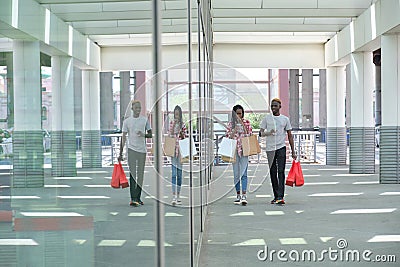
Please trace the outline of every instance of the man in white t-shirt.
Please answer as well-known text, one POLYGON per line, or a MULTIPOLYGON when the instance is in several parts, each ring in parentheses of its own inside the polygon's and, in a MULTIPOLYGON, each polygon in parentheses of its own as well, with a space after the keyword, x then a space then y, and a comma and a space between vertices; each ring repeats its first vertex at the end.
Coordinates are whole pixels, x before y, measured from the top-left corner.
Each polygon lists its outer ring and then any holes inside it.
POLYGON ((124 120, 122 130, 122 139, 120 145, 120 154, 117 160, 122 161, 123 150, 127 138, 126 136, 128 133, 128 163, 130 171, 130 194, 131 198, 130 205, 135 206, 143 205, 141 198, 141 194, 144 175, 144 170, 147 150, 146 145, 146 138, 152 138, 152 131, 147 118, 140 115, 141 109, 141 105, 140 101, 136 100, 132 101, 131 108, 134 115, 124 120))
POLYGON ((270 176, 273 190, 274 198, 271 202, 271 204, 285 204, 284 198, 285 182, 286 147, 286 134, 287 134, 292 153, 292 157, 295 161, 297 157, 294 148, 294 144, 293 137, 291 132, 292 128, 288 117, 280 114, 281 102, 280 98, 274 98, 271 102, 271 106, 272 114, 267 115, 262 121, 260 125, 260 136, 266 137, 266 150, 270 171, 270 176))

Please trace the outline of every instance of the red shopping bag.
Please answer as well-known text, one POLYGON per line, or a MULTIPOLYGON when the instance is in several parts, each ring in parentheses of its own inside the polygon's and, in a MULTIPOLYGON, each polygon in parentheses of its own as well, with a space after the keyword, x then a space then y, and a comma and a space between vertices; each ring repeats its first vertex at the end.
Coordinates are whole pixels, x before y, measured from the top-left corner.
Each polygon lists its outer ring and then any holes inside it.
POLYGON ((119 164, 114 164, 114 166, 112 176, 111 183, 111 187, 116 188, 120 188, 120 183, 119 174, 120 170, 119 166, 120 162, 119 164))
POLYGON ((296 186, 300 186, 304 185, 304 177, 302 172, 302 168, 301 167, 300 162, 296 162, 295 173, 295 184, 296 186))
POLYGON ((296 174, 295 176, 296 172, 295 170, 296 166, 296 163, 293 159, 292 164, 292 165, 290 169, 287 177, 286 180, 285 184, 289 186, 293 186, 295 184, 296 174))
POLYGON ((119 169, 120 167, 119 174, 119 181, 122 188, 126 188, 129 187, 129 183, 128 181, 125 173, 121 163, 119 161, 119 169))
POLYGON ((129 184, 122 166, 121 162, 117 163, 119 164, 114 164, 114 168, 113 170, 111 182, 111 186, 114 188, 120 188, 120 187, 124 188, 129 187, 129 184))

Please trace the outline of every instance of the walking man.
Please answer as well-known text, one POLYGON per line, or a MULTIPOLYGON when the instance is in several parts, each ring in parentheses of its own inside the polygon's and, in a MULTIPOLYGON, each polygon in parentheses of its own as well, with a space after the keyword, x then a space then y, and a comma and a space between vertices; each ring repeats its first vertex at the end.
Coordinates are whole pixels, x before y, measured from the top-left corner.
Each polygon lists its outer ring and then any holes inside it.
POLYGON ((272 114, 267 115, 262 121, 260 125, 260 136, 266 137, 266 150, 268 162, 270 170, 270 176, 273 190, 274 198, 270 203, 280 205, 285 204, 284 198, 285 182, 286 147, 285 140, 287 135, 291 150, 291 154, 294 161, 297 157, 294 148, 294 144, 293 137, 291 132, 292 128, 288 117, 280 114, 281 102, 280 98, 274 98, 271 102, 271 106, 272 114))
POLYGON ((123 150, 125 146, 126 136, 128 133, 128 164, 130 171, 130 194, 131 198, 130 205, 135 206, 143 205, 143 201, 141 199, 141 194, 143 183, 145 162, 147 149, 146 148, 146 138, 152 138, 152 131, 147 118, 140 115, 141 111, 141 101, 133 100, 131 106, 133 115, 124 120, 122 130, 122 139, 120 145, 120 154, 117 160, 122 161, 123 150))

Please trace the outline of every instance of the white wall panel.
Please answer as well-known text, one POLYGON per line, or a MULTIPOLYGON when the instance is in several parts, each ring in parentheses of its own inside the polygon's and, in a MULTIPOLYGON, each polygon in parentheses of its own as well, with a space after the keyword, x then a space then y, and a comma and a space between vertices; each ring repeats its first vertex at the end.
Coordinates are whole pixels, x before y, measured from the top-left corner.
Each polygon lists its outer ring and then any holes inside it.
MULTIPOLYGON (((45 32, 46 26, 46 8, 41 6, 35 0, 18 0, 18 13, 14 14, 14 24, 13 21, 12 0, 0 0, 0 19, 1 31, 4 36, 17 39, 36 40, 43 42, 49 41, 49 45, 57 49, 50 49, 46 51, 50 54, 53 52, 60 56, 63 53, 68 54, 69 42, 69 28, 68 24, 64 22, 52 13, 50 15, 50 25, 49 40, 46 40, 45 32)), ((87 56, 86 57, 87 38, 74 29, 73 34, 74 45, 73 43, 73 52, 72 56, 82 62, 86 62, 87 56)), ((94 69, 99 67, 100 49, 92 42, 89 47, 94 47, 90 54, 91 61, 94 65, 94 69)), ((60 5, 50 5, 51 8, 60 7, 60 5)), ((91 10, 93 13, 93 8, 91 10)))
POLYGON ((384 35, 381 40, 382 50, 381 58, 382 64, 381 68, 382 68, 381 86, 382 90, 382 125, 389 126, 400 126, 400 89, 400 79, 399 75, 400 71, 400 37, 393 35, 384 35))
POLYGON ((73 51, 73 56, 83 62, 86 62, 86 48, 87 44, 86 42, 87 38, 79 33, 78 31, 74 30, 73 31, 73 48, 72 53, 73 51))
POLYGON ((263 8, 285 8, 289 7, 294 8, 317 8, 318 6, 318 0, 278 0, 280 1, 272 0, 263 0, 263 8))
POLYGON ((64 53, 68 53, 68 44, 69 28, 67 24, 66 24, 61 20, 53 14, 51 14, 51 18, 50 20, 51 24, 50 31, 50 45, 51 45, 64 52, 64 53))
MULTIPOLYGON (((214 62, 234 67, 247 67, 302 68, 324 68, 324 45, 262 45, 254 44, 250 45, 236 44, 216 44, 214 47, 214 62)), ((136 47, 110 47, 101 49, 101 53, 102 71, 119 70, 148 70, 152 68, 151 46, 138 46, 136 47)), ((162 51, 163 54, 162 59, 163 68, 165 68, 185 63, 187 59, 187 45, 176 45, 174 46, 163 46, 162 51)), ((196 45, 192 48, 196 51, 196 45)))
POLYGON ((370 1, 362 0, 355 0, 351 1, 345 0, 318 0, 318 8, 364 8, 369 6, 370 5, 370 1))
POLYGON ((350 23, 351 21, 350 19, 346 18, 304 18, 304 24, 341 24, 346 25, 350 23))
POLYGON ((364 13, 353 22, 354 28, 354 43, 355 49, 365 44, 365 37, 366 27, 366 23, 369 23, 368 14, 364 13))
POLYGON ((397 0, 380 0, 374 4, 359 17, 354 22, 354 48, 351 47, 351 35, 350 26, 346 27, 333 38, 325 44, 325 58, 327 66, 341 64, 340 61, 347 62, 344 58, 349 57, 350 53, 356 51, 371 51, 377 48, 377 43, 379 40, 381 35, 400 25, 400 2, 397 0), (336 57, 335 52, 338 56, 336 57))
POLYGON ((214 47, 214 62, 236 67, 248 67, 293 68, 324 68, 324 50, 323 45, 256 45, 248 45, 240 44, 234 45, 225 44, 221 45, 217 44, 214 47))
POLYGON ((338 43, 339 47, 338 52, 338 57, 341 58, 351 53, 351 41, 350 26, 346 26, 344 29, 337 34, 338 38, 338 43))
POLYGON ((60 13, 79 12, 102 12, 102 4, 100 3, 82 3, 78 4, 71 5, 67 4, 51 4, 50 6, 50 10, 55 13, 60 13))
POLYGON ((0 16, 0 20, 10 25, 12 24, 12 0, 3 0, 1 1, 0 16))
POLYGON ((336 56, 335 55, 335 49, 337 48, 336 44, 337 36, 336 34, 333 38, 328 41, 325 45, 325 64, 328 65, 332 64, 338 60, 336 56))
POLYGON ((100 27, 98 28, 106 27, 117 27, 117 21, 82 21, 78 22, 72 22, 72 26, 75 28, 94 27, 100 27))
MULTIPOLYGON (((150 20, 119 20, 117 26, 120 27, 129 27, 146 26, 152 26, 152 21, 150 20)), ((171 25, 171 23, 170 23, 166 25, 171 25)))
POLYGON ((136 10, 134 11, 143 10, 152 10, 151 1, 138 1, 134 2, 121 2, 107 3, 103 3, 103 9, 101 9, 105 12, 114 11, 121 11, 136 10))
POLYGON ((381 9, 380 7, 380 12, 381 24, 379 28, 380 29, 380 33, 383 33, 400 24, 400 1, 398 0, 381 0, 380 3, 381 9))
POLYGON ((373 40, 381 33, 382 33, 381 20, 382 15, 381 14, 381 7, 380 2, 377 3, 371 6, 372 7, 365 12, 364 11, 365 17, 365 26, 364 30, 365 38, 364 43, 366 43, 373 40))
MULTIPOLYGON (((151 56, 152 48, 151 46, 140 46, 136 47, 109 47, 101 48, 101 70, 105 71, 122 70, 120 71, 129 70, 147 70, 152 69, 152 60, 151 56)), ((161 62, 164 64, 164 61, 161 62)))
POLYGON ((216 0, 212 2, 213 9, 214 8, 225 8, 228 6, 232 8, 260 8, 261 6, 261 0, 251 0, 241 1, 221 0, 216 0))
MULTIPOLYGON (((181 1, 175 0, 171 0, 173 1, 163 1, 165 5, 165 9, 170 10, 180 10, 185 9, 187 8, 187 4, 186 0, 179 0, 181 1)), ((192 7, 196 6, 198 4, 196 3, 192 3, 192 7)))
POLYGON ((90 47, 90 60, 88 63, 88 65, 92 66, 96 69, 100 69, 101 62, 100 55, 100 47, 95 44, 92 42, 89 43, 90 47))
MULTIPOLYGON (((35 2, 31 0, 19 0, 18 5, 19 16, 18 17, 18 28, 23 31, 27 33, 40 40, 45 40, 45 8, 42 7, 35 2)), ((1 9, 1 4, 0 7, 1 9)))
POLYGON ((256 18, 256 22, 258 23, 281 24, 304 24, 304 18, 300 18, 302 17, 298 18, 256 18))
POLYGON ((214 18, 213 21, 214 24, 231 24, 236 23, 255 24, 256 19, 254 18, 214 18))

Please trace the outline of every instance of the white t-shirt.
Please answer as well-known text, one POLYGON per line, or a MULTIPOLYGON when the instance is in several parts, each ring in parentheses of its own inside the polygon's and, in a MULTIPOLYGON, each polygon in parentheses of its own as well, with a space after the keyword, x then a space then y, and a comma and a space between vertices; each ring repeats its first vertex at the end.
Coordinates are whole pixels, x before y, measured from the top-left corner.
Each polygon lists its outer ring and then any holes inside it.
POLYGON ((289 118, 284 115, 280 114, 279 116, 274 116, 273 114, 269 114, 265 116, 260 125, 260 128, 265 130, 266 132, 270 132, 273 128, 275 131, 274 135, 270 135, 266 136, 266 151, 274 151, 283 147, 287 144, 285 143, 287 131, 292 129, 289 118))
POLYGON ((137 152, 145 153, 147 152, 146 147, 146 138, 142 136, 143 137, 139 137, 137 133, 140 131, 144 134, 146 134, 148 130, 152 129, 151 128, 149 123, 146 117, 142 116, 135 118, 132 116, 126 119, 125 119, 123 123, 122 132, 127 132, 128 134, 128 148, 133 150, 137 152))

